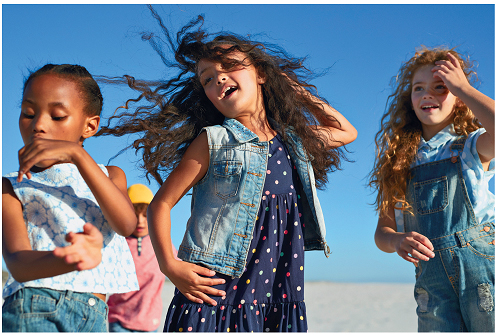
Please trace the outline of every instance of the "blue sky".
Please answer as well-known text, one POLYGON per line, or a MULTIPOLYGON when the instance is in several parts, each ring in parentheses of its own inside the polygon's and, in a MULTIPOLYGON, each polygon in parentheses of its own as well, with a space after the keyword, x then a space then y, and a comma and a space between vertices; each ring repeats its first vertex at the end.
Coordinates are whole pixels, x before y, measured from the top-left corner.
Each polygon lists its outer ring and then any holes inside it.
MULTIPOLYGON (((307 67, 318 72, 328 68, 327 74, 313 81, 319 92, 358 129, 358 139, 348 146, 353 163, 343 162, 343 170, 330 174, 327 190, 319 192, 327 227, 327 240, 333 253, 328 260, 321 251, 306 252, 306 279, 351 282, 414 282, 414 267, 394 254, 385 254, 375 247, 373 236, 378 218, 371 204, 375 197, 365 185, 374 157, 374 140, 390 89, 390 80, 397 72, 402 62, 408 60, 419 45, 455 47, 478 62, 479 90, 493 98, 495 90, 495 5, 320 5, 180 5, 155 5, 167 26, 174 32, 199 14, 205 14, 205 27, 211 32, 225 30, 244 35, 250 34, 254 39, 279 45, 296 57, 307 57, 307 67)), ((17 152, 23 145, 17 126, 24 76, 47 63, 72 63, 84 65, 93 75, 120 76, 126 74, 145 79, 158 79, 170 74, 150 45, 139 38, 142 31, 158 31, 158 26, 145 5, 4 5, 2 9, 2 174, 18 170, 17 152)), ((130 143, 132 138, 90 138, 84 146, 97 162, 106 164, 116 152, 130 143)), ((104 101, 103 118, 108 117, 128 98, 136 96, 127 88, 101 85, 104 101)), ((134 183, 147 183, 143 171, 136 169, 140 157, 129 151, 110 162, 126 171, 129 186, 134 183)), ((190 198, 185 196, 172 212, 173 242, 179 246, 188 219, 190 198)), ((159 185, 153 181, 149 186, 155 194, 159 185)))

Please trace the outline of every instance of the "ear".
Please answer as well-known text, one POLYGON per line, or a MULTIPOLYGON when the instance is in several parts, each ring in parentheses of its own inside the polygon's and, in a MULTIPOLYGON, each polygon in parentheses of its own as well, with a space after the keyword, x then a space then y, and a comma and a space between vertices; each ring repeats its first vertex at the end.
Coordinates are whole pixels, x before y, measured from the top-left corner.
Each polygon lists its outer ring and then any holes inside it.
POLYGON ((260 85, 264 84, 266 81, 266 76, 264 75, 259 74, 259 72, 257 72, 257 83, 260 85))
POLYGON ((100 121, 100 116, 96 115, 94 116, 88 116, 86 119, 86 123, 81 137, 82 141, 87 138, 92 137, 98 130, 99 125, 100 121))

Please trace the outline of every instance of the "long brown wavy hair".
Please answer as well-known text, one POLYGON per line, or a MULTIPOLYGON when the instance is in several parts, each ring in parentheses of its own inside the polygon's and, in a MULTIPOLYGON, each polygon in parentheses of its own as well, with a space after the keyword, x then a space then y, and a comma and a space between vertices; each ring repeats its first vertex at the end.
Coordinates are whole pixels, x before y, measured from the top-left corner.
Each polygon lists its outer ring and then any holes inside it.
MULTIPOLYGON (((374 167, 369 176, 369 186, 377 191, 375 207, 381 217, 388 216, 388 210, 393 207, 410 213, 411 207, 405 197, 410 167, 414 160, 422 134, 421 123, 416 116, 411 103, 412 79, 417 70, 421 67, 433 64, 440 60, 447 60, 448 51, 457 58, 468 80, 473 84, 477 81, 476 72, 472 70, 474 64, 468 59, 463 59, 461 55, 454 50, 443 47, 429 48, 421 46, 414 56, 402 65, 397 76, 393 77, 391 83, 394 93, 388 97, 386 111, 381 120, 381 126, 379 132, 375 135, 376 153, 374 167)), ((461 101, 454 106, 454 117, 453 121, 455 132, 459 135, 467 135, 481 126, 469 108, 461 101)))
POLYGON ((155 10, 148 6, 160 26, 163 36, 157 36, 152 33, 142 33, 142 39, 148 41, 159 54, 163 62, 169 70, 178 69, 179 73, 169 79, 154 82, 139 80, 127 75, 122 78, 106 78, 105 82, 124 83, 141 94, 137 98, 128 100, 125 105, 118 108, 116 112, 100 130, 97 135, 110 135, 121 136, 134 133, 140 133, 141 137, 119 153, 131 147, 143 153, 143 166, 148 180, 150 174, 160 185, 167 175, 176 167, 190 144, 204 127, 223 124, 224 117, 214 106, 207 97, 197 75, 197 63, 202 59, 220 63, 227 69, 248 65, 228 56, 234 52, 242 52, 265 80, 262 86, 264 102, 267 116, 271 126, 279 132, 285 142, 289 144, 286 130, 290 129, 301 138, 308 157, 312 160, 317 187, 323 188, 327 181, 327 173, 339 169, 341 157, 346 159, 343 149, 339 148, 342 143, 337 142, 336 147, 326 146, 326 138, 314 131, 322 119, 335 120, 324 112, 322 104, 314 101, 310 95, 318 97, 315 86, 306 83, 314 74, 303 65, 305 58, 292 58, 282 49, 271 44, 264 44, 250 40, 232 33, 218 33, 213 36, 202 29, 203 17, 201 16, 191 21, 177 33, 175 42, 155 10), (299 87, 303 88, 311 94, 295 94, 299 87), (162 47, 163 43, 174 58, 170 59, 162 47), (137 105, 132 112, 128 112, 132 105, 137 105), (121 108, 124 112, 116 114, 121 108))

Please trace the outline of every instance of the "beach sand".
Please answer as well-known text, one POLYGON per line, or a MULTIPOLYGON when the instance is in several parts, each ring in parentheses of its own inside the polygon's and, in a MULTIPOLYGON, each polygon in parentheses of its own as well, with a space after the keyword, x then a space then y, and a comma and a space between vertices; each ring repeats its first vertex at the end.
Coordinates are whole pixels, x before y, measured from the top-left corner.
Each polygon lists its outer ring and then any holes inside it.
MULTIPOLYGON (((379 283, 344 283, 322 282, 305 282, 305 299, 307 311, 309 332, 417 332, 417 326, 416 303, 413 297, 413 284, 379 283)), ((164 305, 161 329, 162 329, 165 315, 174 292, 174 287, 170 282, 166 282, 163 289, 162 298, 164 305)))

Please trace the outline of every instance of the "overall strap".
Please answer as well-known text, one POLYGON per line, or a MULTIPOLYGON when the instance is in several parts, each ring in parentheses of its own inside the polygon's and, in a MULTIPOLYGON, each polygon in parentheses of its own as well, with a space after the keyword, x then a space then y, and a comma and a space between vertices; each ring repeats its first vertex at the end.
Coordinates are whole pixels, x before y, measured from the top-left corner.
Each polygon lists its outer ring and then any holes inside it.
POLYGON ((467 136, 461 136, 452 143, 450 147, 451 155, 451 161, 452 163, 456 163, 458 160, 458 158, 464 147, 465 142, 467 138, 467 136))

